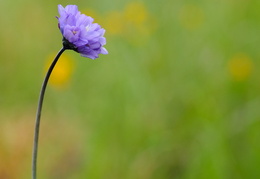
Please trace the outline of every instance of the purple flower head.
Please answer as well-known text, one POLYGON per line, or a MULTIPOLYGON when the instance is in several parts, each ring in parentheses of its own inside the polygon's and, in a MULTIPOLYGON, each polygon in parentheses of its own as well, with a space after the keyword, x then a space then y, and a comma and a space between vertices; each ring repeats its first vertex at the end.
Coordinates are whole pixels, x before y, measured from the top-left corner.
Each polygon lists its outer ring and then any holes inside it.
POLYGON ((108 54, 108 51, 102 46, 106 44, 106 39, 104 36, 105 31, 99 24, 93 23, 94 19, 81 13, 76 5, 68 5, 64 8, 62 5, 58 5, 58 9, 60 16, 58 19, 58 25, 61 32, 63 36, 63 43, 64 47, 68 49, 72 49, 79 53, 84 57, 87 57, 93 59, 98 58, 100 54, 108 54))

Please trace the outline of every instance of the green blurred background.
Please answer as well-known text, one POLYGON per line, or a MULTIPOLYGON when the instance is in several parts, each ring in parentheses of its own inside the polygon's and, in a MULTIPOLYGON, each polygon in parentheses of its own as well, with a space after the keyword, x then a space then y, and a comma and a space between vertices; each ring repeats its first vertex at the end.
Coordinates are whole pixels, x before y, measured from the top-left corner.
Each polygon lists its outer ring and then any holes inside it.
POLYGON ((38 173, 39 178, 58 179, 221 179, 239 179, 260 178, 260 72, 257 70, 260 64, 260 0, 204 0, 194 1, 190 0, 138 1, 99 0, 93 1, 51 1, 27 0, 5 1, 1 0, 0 15, 1 30, 0 69, 0 179, 29 179, 31 174, 31 157, 34 123, 39 91, 47 68, 53 57, 61 47, 61 35, 57 26, 57 5, 77 4, 81 12, 91 16, 106 29, 108 55, 102 55, 96 60, 87 59, 72 51, 66 51, 55 68, 47 89, 43 108, 39 148, 38 173))

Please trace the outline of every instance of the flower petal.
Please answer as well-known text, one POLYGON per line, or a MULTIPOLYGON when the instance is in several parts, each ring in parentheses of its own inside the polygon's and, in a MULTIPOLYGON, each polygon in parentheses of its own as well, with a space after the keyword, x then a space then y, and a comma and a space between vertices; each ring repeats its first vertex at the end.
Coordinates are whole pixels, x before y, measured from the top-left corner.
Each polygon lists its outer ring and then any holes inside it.
POLYGON ((101 54, 108 54, 108 51, 105 49, 107 48, 101 47, 101 54))
POLYGON ((67 5, 65 8, 65 10, 67 14, 76 15, 79 11, 78 12, 78 7, 75 5, 67 5))

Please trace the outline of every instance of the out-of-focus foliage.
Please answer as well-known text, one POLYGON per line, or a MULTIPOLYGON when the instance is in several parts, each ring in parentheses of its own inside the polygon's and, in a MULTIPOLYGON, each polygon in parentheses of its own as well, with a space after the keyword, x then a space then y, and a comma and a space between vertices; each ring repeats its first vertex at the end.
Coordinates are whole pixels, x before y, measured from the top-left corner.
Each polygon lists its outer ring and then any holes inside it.
MULTIPOLYGON (((79 6, 80 11, 92 16, 106 29, 108 55, 102 55, 96 60, 87 59, 72 51, 66 51, 55 68, 46 92, 42 115, 42 125, 40 135, 38 173, 39 178, 55 179, 59 178, 66 179, 86 178, 97 179, 200 179, 259 178, 260 148, 260 74, 258 69, 260 56, 259 48, 260 40, 260 0, 223 0, 179 1, 175 0, 153 1, 100 1, 72 1, 79 6)), ((39 91, 46 69, 52 58, 61 47, 61 34, 57 28, 57 4, 68 5, 71 1, 46 1, 16 0, 18 1, 2 1, 0 15, 1 30, 0 37, 0 158, 0 179, 25 179, 30 177, 33 129, 39 91)))

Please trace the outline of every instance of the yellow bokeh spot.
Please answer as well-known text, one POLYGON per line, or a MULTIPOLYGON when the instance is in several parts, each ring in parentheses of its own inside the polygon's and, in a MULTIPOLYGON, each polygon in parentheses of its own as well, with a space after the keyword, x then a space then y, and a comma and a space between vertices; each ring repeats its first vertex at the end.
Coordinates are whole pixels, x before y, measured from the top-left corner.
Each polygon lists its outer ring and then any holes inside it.
POLYGON ((243 81, 247 79, 251 75, 253 67, 252 61, 251 60, 247 55, 243 54, 237 54, 229 61, 228 65, 228 69, 231 76, 234 80, 239 81, 243 81))
POLYGON ((194 5, 185 5, 180 11, 179 17, 181 25, 185 28, 189 30, 193 30, 199 28, 202 24, 204 20, 204 13, 202 9, 198 6, 194 5))
POLYGON ((121 34, 123 32, 124 28, 124 21, 123 17, 121 13, 117 11, 113 11, 113 12, 108 13, 106 17, 106 20, 104 24, 104 28, 105 28, 107 33, 110 34, 121 34))
POLYGON ((128 4, 125 9, 124 13, 126 21, 134 24, 135 25, 139 25, 144 23, 148 18, 148 12, 144 4, 140 2, 133 2, 129 4, 128 4))
POLYGON ((138 2, 133 2, 128 4, 124 10, 124 19, 125 27, 124 34, 123 34, 126 39, 133 44, 138 45, 142 45, 148 41, 150 35, 154 32, 157 26, 157 22, 156 22, 155 18, 152 17, 144 3, 138 2))
POLYGON ((157 27, 157 22, 154 17, 153 19, 151 16, 146 7, 144 3, 138 2, 132 2, 128 4, 127 4, 123 11, 116 11, 108 12, 103 19, 103 26, 105 30, 106 28, 106 34, 109 35, 113 35, 122 37, 132 43, 132 44, 139 45, 144 43, 148 40, 150 35, 154 32, 157 27))
MULTIPOLYGON (((74 69, 74 60, 69 56, 65 54, 63 54, 58 61, 52 72, 51 76, 49 80, 50 85, 55 87, 60 88, 65 87, 69 82, 74 69)), ((56 55, 51 55, 48 59, 45 69, 47 71, 55 56, 56 55)))

